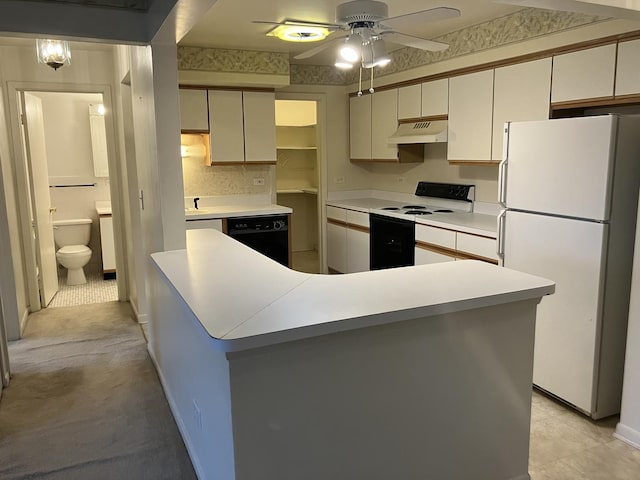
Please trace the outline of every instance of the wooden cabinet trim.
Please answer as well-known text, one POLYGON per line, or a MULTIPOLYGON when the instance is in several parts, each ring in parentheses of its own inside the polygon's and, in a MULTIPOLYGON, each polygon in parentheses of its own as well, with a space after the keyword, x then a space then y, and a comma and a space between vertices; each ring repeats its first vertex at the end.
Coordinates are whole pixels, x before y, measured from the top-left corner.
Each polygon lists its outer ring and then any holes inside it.
POLYGON ((365 227, 360 225, 350 223, 346 223, 346 228, 357 231, 369 234, 371 232, 370 231, 369 227, 365 227))
POLYGON ((332 224, 337 226, 346 227, 344 228, 348 227, 348 226, 347 222, 343 221, 328 217, 327 219, 327 223, 332 224))
POLYGON ((204 90, 215 90, 238 91, 265 92, 275 93, 275 88, 257 87, 248 87, 226 86, 197 85, 189 85, 179 84, 179 89, 204 90))
POLYGON ((460 251, 456 251, 456 258, 463 260, 478 260, 490 263, 497 265, 499 264, 498 260, 484 257, 460 251))
POLYGON ((457 254, 456 250, 432 244, 425 242, 420 241, 416 241, 415 247, 425 250, 455 258, 457 254))
MULTIPOLYGON (((605 37, 598 39, 585 41, 573 44, 561 46, 541 51, 476 65, 425 76, 401 82, 378 86, 376 88, 376 92, 402 87, 445 78, 449 78, 462 75, 526 62, 587 49, 593 48, 619 42, 628 41, 640 38, 640 30, 605 37)), ((349 96, 357 96, 357 92, 351 92, 349 96)), ((365 96, 368 92, 362 91, 365 96)))
POLYGON ((181 134, 207 134, 207 136, 210 132, 209 130, 189 129, 182 129, 181 132, 181 134))
POLYGON ((420 160, 403 161, 400 159, 350 159, 350 163, 377 163, 400 164, 424 163, 424 159, 420 160))
POLYGON ((597 107, 604 106, 623 105, 636 104, 640 103, 640 95, 634 94, 627 95, 615 96, 581 100, 562 102, 556 102, 551 104, 551 111, 597 107))
POLYGON ((419 117, 415 118, 411 118, 399 119, 398 122, 400 124, 413 123, 420 122, 435 121, 448 120, 448 115, 432 115, 434 116, 419 117))
POLYGON ((451 160, 451 159, 447 161, 451 165, 474 166, 482 166, 480 165, 488 166, 497 166, 500 164, 500 160, 490 160, 492 161, 484 160, 451 160))

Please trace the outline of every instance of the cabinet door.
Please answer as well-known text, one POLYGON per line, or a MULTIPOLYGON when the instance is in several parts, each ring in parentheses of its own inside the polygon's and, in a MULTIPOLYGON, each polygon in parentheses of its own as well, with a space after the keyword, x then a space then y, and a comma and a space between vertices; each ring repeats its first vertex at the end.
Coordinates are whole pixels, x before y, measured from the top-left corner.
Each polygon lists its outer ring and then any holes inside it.
POLYGON ((556 56, 553 60, 553 75, 551 103, 613 96, 615 69, 616 45, 612 44, 556 56))
POLYGON ((421 86, 420 84, 398 88, 398 119, 412 119, 421 117, 421 99, 422 97, 421 86))
POLYGON ((208 95, 210 126, 211 162, 244 162, 243 108, 241 91, 229 91, 209 90, 208 95))
POLYGON ((398 89, 393 89, 373 94, 372 103, 371 127, 372 131, 371 156, 373 160, 397 160, 398 156, 398 150, 397 145, 389 144, 388 139, 397 129, 398 125, 397 118, 398 89))
POLYGON ((622 42, 618 44, 617 65, 616 73, 615 96, 635 94, 640 94, 640 40, 631 40, 633 41, 622 42))
POLYGON ((371 144, 372 134, 371 125, 372 103, 372 95, 363 95, 362 97, 350 97, 350 158, 355 159, 366 160, 371 159, 371 144))
POLYGON ((485 259, 498 260, 496 239, 458 232, 457 233, 457 244, 456 248, 459 252, 481 257, 485 259))
POLYGON ((422 265, 452 261, 455 261, 455 257, 432 251, 424 248, 416 247, 415 250, 415 265, 422 265))
POLYGON ((503 156, 504 123, 510 121, 540 120, 549 119, 552 58, 547 58, 531 62, 523 63, 495 69, 492 156, 492 160, 502 160, 503 156))
POLYGON ((116 268, 114 239, 113 228, 113 221, 111 216, 105 216, 99 218, 100 230, 101 247, 103 272, 115 272, 116 268))
POLYGON ((422 95, 421 96, 421 116, 426 117, 433 116, 448 115, 449 89, 449 80, 448 78, 423 83, 421 86, 422 95))
POLYGON ((186 131, 196 131, 209 132, 209 127, 207 90, 185 89, 179 89, 180 116, 181 122, 181 130, 186 131))
POLYGON ((354 229, 348 228, 346 233, 347 235, 346 241, 347 245, 347 272, 349 273, 369 271, 370 267, 370 258, 369 233, 364 232, 354 229))
POLYGON ((248 162, 276 162, 276 138, 275 115, 275 94, 271 92, 243 92, 244 124, 245 159, 248 162))
POLYGON ((449 78, 448 156, 448 161, 491 161, 492 128, 493 122, 493 90, 494 70, 488 70, 475 73, 449 78))
POLYGON ((327 264, 330 269, 342 273, 347 273, 347 228, 342 226, 336 225, 331 223, 327 223, 327 264))

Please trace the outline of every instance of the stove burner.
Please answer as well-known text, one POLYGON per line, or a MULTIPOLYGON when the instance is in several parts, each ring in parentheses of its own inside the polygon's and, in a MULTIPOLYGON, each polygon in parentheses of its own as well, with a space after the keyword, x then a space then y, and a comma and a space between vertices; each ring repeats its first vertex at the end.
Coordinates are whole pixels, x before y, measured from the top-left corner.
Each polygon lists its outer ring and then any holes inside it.
POLYGON ((435 213, 454 213, 453 210, 447 209, 437 209, 439 210, 434 210, 435 213))
POLYGON ((423 210, 409 210, 403 213, 410 215, 430 215, 431 213, 431 212, 423 210))
POLYGON ((425 206, 417 205, 407 205, 402 207, 404 209, 409 209, 413 210, 420 209, 426 209, 426 207, 425 206))
POLYGON ((384 207, 380 210, 384 210, 395 211, 400 210, 400 208, 398 207, 384 207))

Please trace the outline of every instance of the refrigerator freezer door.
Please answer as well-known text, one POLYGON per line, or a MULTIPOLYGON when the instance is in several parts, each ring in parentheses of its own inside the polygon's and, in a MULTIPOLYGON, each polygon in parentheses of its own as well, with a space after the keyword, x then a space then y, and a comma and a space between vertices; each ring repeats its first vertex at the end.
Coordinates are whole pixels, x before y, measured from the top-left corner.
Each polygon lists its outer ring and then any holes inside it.
POLYGON ((538 386, 567 401, 590 415, 593 409, 594 371, 596 367, 596 346, 598 342, 602 300, 601 280, 604 273, 603 256, 608 225, 592 222, 517 212, 507 211, 505 218, 504 237, 504 266, 510 268, 550 279, 556 282, 555 294, 543 298, 537 311, 533 383, 538 386))
POLYGON ((506 208, 588 219, 608 220, 610 208, 609 194, 613 170, 612 163, 617 117, 607 115, 603 116, 528 122, 516 122, 509 124, 508 153, 508 163, 506 175, 506 208))

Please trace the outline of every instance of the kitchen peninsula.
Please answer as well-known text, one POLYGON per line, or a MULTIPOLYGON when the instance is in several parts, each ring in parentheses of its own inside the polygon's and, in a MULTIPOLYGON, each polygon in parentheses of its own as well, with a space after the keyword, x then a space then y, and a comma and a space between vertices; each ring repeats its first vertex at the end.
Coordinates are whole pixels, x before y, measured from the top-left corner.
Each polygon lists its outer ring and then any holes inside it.
POLYGON ((149 349, 157 367, 163 386, 200 479, 381 479, 467 478, 499 480, 527 478, 533 351, 536 306, 542 297, 554 292, 554 282, 478 261, 463 261, 343 275, 314 275, 292 271, 214 230, 187 231, 187 249, 153 254, 154 323, 149 328, 149 349))

